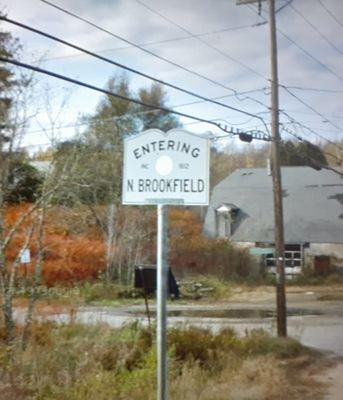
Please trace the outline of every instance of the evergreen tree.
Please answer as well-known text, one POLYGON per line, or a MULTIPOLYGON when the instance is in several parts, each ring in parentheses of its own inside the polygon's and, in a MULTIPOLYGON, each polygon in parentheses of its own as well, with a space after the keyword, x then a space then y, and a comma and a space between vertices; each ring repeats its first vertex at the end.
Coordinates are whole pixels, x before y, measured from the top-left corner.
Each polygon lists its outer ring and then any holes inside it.
POLYGON ((289 140, 281 143, 280 149, 281 157, 281 165, 286 166, 310 166, 315 168, 319 168, 327 165, 327 161, 325 156, 322 150, 318 146, 311 143, 307 141, 298 142, 294 142, 289 140))
MULTIPOLYGON (((141 112, 138 116, 141 123, 141 130, 153 129, 151 128, 159 129, 166 132, 167 131, 174 128, 180 127, 180 123, 177 117, 174 115, 161 110, 151 111, 149 112, 150 108, 144 107, 140 107, 141 112)), ((146 104, 168 108, 167 103, 167 95, 165 91, 160 84, 154 83, 148 88, 143 88, 139 90, 139 100, 146 104)))

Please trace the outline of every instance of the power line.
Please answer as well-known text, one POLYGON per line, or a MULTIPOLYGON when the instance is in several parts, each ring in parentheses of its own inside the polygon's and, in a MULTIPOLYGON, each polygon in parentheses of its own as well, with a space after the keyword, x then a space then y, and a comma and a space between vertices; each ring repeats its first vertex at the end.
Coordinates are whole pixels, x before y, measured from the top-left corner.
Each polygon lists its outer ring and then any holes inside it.
POLYGON ((294 40, 291 38, 281 30, 278 27, 277 31, 288 40, 292 43, 300 50, 306 55, 318 64, 324 68, 337 78, 342 81, 343 81, 343 77, 342 77, 339 75, 324 63, 314 56, 308 51, 301 46, 294 40))
MULTIPOLYGON (((66 76, 34 66, 14 60, 0 57, 0 62, 8 63, 14 65, 37 72, 62 80, 96 91, 119 99, 137 104, 146 107, 150 108, 154 110, 159 110, 164 112, 173 114, 215 126, 225 132, 234 134, 239 135, 240 132, 237 130, 236 132, 231 128, 230 132, 228 132, 228 128, 226 126, 224 127, 220 124, 203 118, 197 117, 170 109, 165 107, 148 104, 141 101, 137 99, 127 97, 98 87, 66 76)), ((270 136, 260 131, 256 131, 256 137, 254 137, 253 133, 250 133, 252 137, 258 139, 258 140, 271 141, 270 136)))
POLYGON ((313 112, 317 115, 324 119, 326 121, 331 125, 337 129, 340 130, 342 130, 342 128, 337 125, 330 120, 307 103, 296 95, 290 90, 286 87, 282 85, 280 85, 283 89, 293 97, 295 98, 302 104, 313 112))
MULTIPOLYGON (((321 127, 321 126, 323 123, 324 122, 309 120, 311 121, 302 121, 303 124, 320 124, 320 126, 316 126, 315 130, 320 130, 324 132, 328 132, 333 134, 337 134, 340 132, 335 131, 332 129, 326 129, 321 127)), ((293 114, 294 114, 294 111, 289 111, 293 114)))
MULTIPOLYGON (((51 141, 47 142, 43 142, 32 144, 23 145, 16 147, 22 149, 34 147, 52 145, 50 146, 54 146, 57 144, 65 142, 66 141, 78 139, 77 140, 81 139, 77 137, 75 137, 69 137, 71 138, 66 138, 62 139, 62 138, 56 143, 55 143, 51 141)), ((131 117, 131 116, 135 116, 139 114, 145 113, 148 111, 143 111, 145 112, 139 112, 130 114, 126 114, 121 116, 109 118, 101 119, 97 120, 100 122, 111 120, 118 120, 131 117)), ((76 128, 76 127, 85 125, 88 123, 84 123, 80 124, 71 124, 59 127, 56 129, 68 128, 68 127, 72 128, 72 127, 76 128)), ((53 129, 55 128, 47 128, 45 129, 41 129, 33 131, 30 131, 26 132, 27 134, 48 131, 53 129)), ((184 123, 183 125, 185 126, 203 123, 200 121, 196 121, 194 122, 184 123)), ((215 137, 214 139, 210 138, 210 140, 218 140, 216 139, 220 137, 215 137)), ((149 110, 148 112, 154 112, 154 110, 149 110)), ((220 121, 216 119, 215 119, 211 121, 220 121)))
MULTIPOLYGON (((231 137, 237 135, 244 134, 248 135, 250 134, 254 134, 253 139, 257 139, 258 136, 262 137, 263 132, 257 131, 254 129, 247 128, 247 131, 243 131, 238 129, 234 130, 232 127, 227 135, 220 136, 216 136, 209 139, 215 141, 216 141, 222 138, 231 137)), ((111 120, 115 120, 115 121, 127 118, 141 114, 149 112, 159 111, 157 110, 138 112, 137 113, 127 114, 121 116, 102 119, 98 119, 97 121, 102 122, 111 120)), ((38 143, 19 146, 17 148, 26 148, 50 145, 54 146, 55 144, 50 141, 48 142, 38 143)), ((59 127, 55 129, 72 128, 75 128, 79 126, 87 125, 89 123, 88 122, 77 124, 70 124, 59 127)), ((54 129, 55 128, 45 128, 47 129, 42 129, 31 131, 26 132, 27 134, 34 133, 38 133, 54 129)), ((203 123, 202 121, 197 121, 193 122, 185 123, 183 125, 185 126, 203 123)), ((216 119, 209 120, 213 122, 218 121, 223 121, 227 124, 229 124, 227 120, 216 118, 216 119)), ((60 143, 64 141, 72 140, 74 138, 66 138, 59 141, 60 143)))
MULTIPOLYGON (((275 14, 278 14, 280 12, 290 4, 293 0, 289 0, 287 1, 275 11, 275 14)), ((257 14, 260 16, 262 9, 262 3, 260 4, 258 4, 258 9, 257 14)), ((255 10, 251 4, 247 3, 246 4, 247 6, 255 12, 255 10)), ((265 24, 269 22, 265 19, 266 20, 259 24, 265 24)), ((260 0, 262 1, 264 0, 260 0)))
MULTIPOLYGON (((264 120, 260 117, 248 112, 208 98, 201 95, 154 77, 138 70, 112 60, 95 53, 79 46, 66 41, 55 36, 24 24, 8 18, 0 16, 0 20, 13 24, 22 28, 28 30, 37 34, 55 41, 72 48, 91 56, 105 62, 126 70, 163 85, 200 99, 207 102, 221 106, 226 108, 258 119, 262 121, 264 120)), ((268 129, 265 123, 265 127, 268 132, 268 129)))
MULTIPOLYGON (((291 110, 289 109, 287 110, 293 114, 298 114, 310 116, 313 116, 313 112, 309 111, 310 112, 303 111, 291 110)), ((338 119, 343 119, 343 115, 335 115, 333 114, 329 116, 329 118, 338 119)), ((308 121, 308 123, 322 123, 326 121, 328 117, 325 117, 325 121, 322 120, 321 122, 317 121, 308 121)), ((262 113, 258 113, 259 115, 262 113)), ((305 121, 304 123, 306 123, 305 121)))
MULTIPOLYGON (((143 111, 122 116, 118 117, 101 118, 97 121, 103 122, 117 120, 122 118, 126 118, 133 115, 139 115, 147 113, 151 113, 155 111, 153 109, 148 111, 143 111)), ((79 127, 83 126, 88 124, 88 122, 80 122, 78 123, 72 123, 60 126, 59 129, 65 129, 79 127)), ((171 108, 176 108, 199 104, 206 102, 199 99, 199 101, 187 102, 188 103, 179 104, 171 106, 171 108)), ((28 134, 44 132, 46 130, 52 130, 50 129, 37 129, 26 132, 28 134)), ((211 98, 211 100, 217 99, 221 99, 234 96, 233 93, 229 95, 221 96, 211 98)), ((261 89, 256 89, 248 91, 240 92, 243 94, 263 90, 261 89)), ((242 124, 229 123, 234 126, 242 124)), ((220 119, 214 119, 214 121, 218 120, 220 119)), ((225 122, 227 124, 229 124, 226 120, 225 122)), ((155 110, 156 113, 159 110, 155 110)), ((253 117, 248 120, 250 121, 253 117)), ((261 113, 257 113, 257 115, 259 114, 261 113)))
POLYGON ((321 92, 334 93, 343 93, 343 90, 332 89, 314 88, 298 86, 293 86, 283 85, 289 89, 293 89, 307 91, 321 92))
POLYGON ((339 20, 338 19, 335 15, 335 14, 331 12, 325 4, 320 0, 318 0, 319 3, 333 19, 342 27, 343 27, 343 23, 339 20))
POLYGON ((340 54, 343 55, 343 51, 339 49, 336 45, 323 34, 311 21, 294 6, 295 5, 289 4, 290 8, 304 20, 308 25, 312 27, 313 30, 319 34, 321 38, 325 41, 340 54))
MULTIPOLYGON (((297 139, 298 140, 305 143, 312 145, 312 143, 293 132, 282 124, 281 123, 282 130, 286 132, 297 139)), ((333 154, 323 151, 323 153, 332 157, 336 159, 337 161, 342 162, 342 159, 338 157, 333 154)))
MULTIPOLYGON (((89 25, 94 28, 99 30, 140 50, 158 59, 182 70, 204 80, 217 86, 233 92, 233 93, 237 93, 236 90, 223 84, 200 73, 183 66, 175 62, 157 54, 145 48, 140 45, 133 42, 98 25, 94 23, 89 20, 61 7, 56 5, 49 1, 45 0, 38 0, 52 7, 89 25)), ((246 96, 246 98, 259 104, 264 107, 269 108, 265 104, 251 97, 246 96)), ((239 99, 239 97, 235 97, 241 101, 244 99, 239 99)), ((260 24, 254 24, 257 26, 260 24)))
MULTIPOLYGON (((330 69, 327 65, 323 63, 302 47, 277 27, 277 31, 309 57, 331 73, 339 79, 343 81, 343 78, 330 69)), ((341 130, 341 128, 334 124, 330 121, 326 117, 319 113, 312 107, 288 90, 293 87, 282 85, 279 85, 290 93, 294 97, 313 112, 315 113, 335 127, 337 129, 341 130)), ((279 111, 285 115, 292 120, 292 122, 297 124, 302 127, 308 130, 319 137, 336 146, 341 149, 341 147, 337 145, 333 142, 321 135, 305 125, 297 121, 284 111, 279 111)), ((294 88, 302 90, 310 90, 319 91, 318 89, 306 88, 297 86, 299 87, 294 87, 294 88)), ((264 22, 268 22, 266 18, 262 17, 264 20, 264 22)), ((255 14, 255 10, 252 9, 255 14)), ((336 92, 341 92, 340 90, 336 92)), ((292 6, 289 2, 290 6, 292 6)))
POLYGON ((195 35, 190 31, 174 21, 153 8, 141 0, 134 0, 138 3, 153 13, 174 26, 178 28, 203 44, 216 52, 221 55, 253 73, 262 78, 268 80, 265 76, 259 73, 259 72, 223 51, 207 42, 199 36, 195 35))
MULTIPOLYGON (((307 50, 298 44, 298 43, 285 33, 279 28, 277 28, 277 32, 279 33, 295 46, 308 57, 312 59, 315 62, 328 71, 337 78, 342 81, 343 81, 343 77, 337 74, 337 73, 324 63, 313 55, 307 50)), ((265 23, 266 22, 267 24, 268 20, 264 17, 262 17, 265 23)), ((256 14, 255 10, 251 8, 248 8, 251 10, 256 14)), ((44 0, 39 0, 42 1, 46 1, 44 0)))
MULTIPOLYGON (((250 24, 248 25, 240 25, 240 26, 224 28, 219 30, 210 31, 198 34, 193 34, 193 36, 198 37, 203 37, 210 36, 231 31, 255 27, 261 24, 250 24)), ((183 41, 191 38, 190 35, 185 36, 167 39, 156 41, 152 41, 143 43, 139 43, 140 46, 149 46, 174 42, 183 41)), ((43 59, 43 61, 48 61, 64 59, 76 57, 83 55, 81 54, 73 54, 71 55, 60 56, 52 57, 48 57, 43 59)), ((131 45, 129 46, 123 46, 114 48, 110 48, 99 50, 97 50, 97 53, 109 52, 111 51, 126 50, 135 47, 131 45)))
POLYGON ((279 111, 288 118, 293 124, 297 125, 302 128, 307 130, 318 137, 327 142, 333 145, 342 151, 343 149, 341 146, 322 135, 315 131, 311 128, 304 124, 298 121, 291 116, 286 112, 284 111, 279 111))
POLYGON ((279 7, 280 8, 276 10, 275 14, 277 14, 292 3, 293 0, 288 0, 286 3, 279 7))
MULTIPOLYGON (((185 103, 173 105, 172 104, 171 108, 185 107, 187 106, 201 104, 207 102, 204 100, 195 100, 197 101, 193 101, 185 103)), ((237 92, 237 95, 243 95, 256 92, 265 92, 265 88, 259 88, 257 89, 253 89, 240 92, 237 92)), ((218 100, 225 99, 231 97, 236 96, 236 94, 228 94, 226 95, 211 97, 210 100, 218 100)), ((77 107, 71 107, 73 108, 68 107, 67 110, 76 109, 80 112, 79 108, 77 107)), ((40 111, 36 113, 36 115, 45 113, 45 111, 40 111)), ((231 120, 233 118, 239 118, 242 116, 230 116, 231 120)), ((268 112, 257 112, 256 115, 260 115, 268 112)), ((343 118, 343 116, 341 117, 333 117, 336 118, 343 118)), ((311 113, 306 113, 307 115, 311 113)), ((153 111, 148 111, 151 112, 153 111)))

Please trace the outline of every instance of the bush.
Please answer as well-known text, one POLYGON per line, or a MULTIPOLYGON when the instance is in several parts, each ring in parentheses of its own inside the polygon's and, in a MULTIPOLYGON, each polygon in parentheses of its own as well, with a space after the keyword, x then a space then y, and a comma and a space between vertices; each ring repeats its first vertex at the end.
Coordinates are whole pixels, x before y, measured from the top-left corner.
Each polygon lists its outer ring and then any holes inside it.
POLYGON ((255 330, 250 333, 244 338, 241 339, 240 349, 244 354, 249 355, 261 355, 272 354, 279 358, 289 358, 296 357, 302 354, 309 354, 310 351, 299 342, 293 339, 289 338, 281 338, 273 337, 267 334, 262 330, 255 330))
POLYGON ((5 198, 7 202, 11 203, 30 202, 34 202, 40 194, 40 191, 43 180, 42 176, 37 169, 32 166, 26 162, 21 160, 16 160, 10 164, 10 168, 8 180, 8 192, 5 198))
POLYGON ((86 303, 88 303, 107 300, 111 301, 118 300, 124 298, 134 298, 139 296, 139 292, 137 292, 134 288, 113 283, 100 282, 96 283, 91 283, 87 282, 82 286, 80 288, 80 295, 84 298, 86 303))
POLYGON ((177 209, 171 209, 169 227, 170 225, 170 246, 169 259, 170 265, 175 272, 180 275, 187 274, 209 274, 214 275, 222 279, 230 279, 240 277, 247 277, 251 270, 251 260, 247 251, 240 249, 234 247, 228 239, 215 239, 205 237, 202 232, 202 223, 199 217, 190 211, 177 209))
MULTIPOLYGON (((156 388, 156 359, 154 331, 142 327, 137 323, 131 324, 120 329, 112 329, 104 325, 88 326, 74 323, 69 325, 58 325, 51 323, 33 324, 33 335, 25 352, 21 351, 19 346, 13 346, 11 360, 9 359, 5 345, 0 342, 0 364, 4 373, 0 382, 1 399, 8 400, 20 398, 77 400, 88 399, 154 400, 156 388)), ((260 331, 239 339, 230 328, 215 334, 207 330, 192 328, 187 329, 171 328, 169 332, 169 365, 171 400, 200 398, 207 399, 226 398, 233 389, 248 389, 244 397, 235 394, 232 398, 283 398, 281 394, 286 386, 289 394, 293 383, 286 379, 285 362, 280 369, 279 358, 292 357, 303 354, 308 351, 294 341, 272 338, 260 331), (255 397, 256 389, 263 387, 263 396, 255 397), (204 389, 209 393, 206 397, 202 395, 204 389), (282 384, 282 391, 274 383, 282 384), (273 396, 269 396, 271 389, 275 392, 273 396), (273 387, 269 387, 271 378, 273 387), (285 379, 281 383, 280 376, 285 379)), ((291 392, 290 398, 295 399, 303 398, 303 391, 296 398, 291 392)), ((292 363, 292 376, 297 375, 293 372, 296 364, 292 363)))

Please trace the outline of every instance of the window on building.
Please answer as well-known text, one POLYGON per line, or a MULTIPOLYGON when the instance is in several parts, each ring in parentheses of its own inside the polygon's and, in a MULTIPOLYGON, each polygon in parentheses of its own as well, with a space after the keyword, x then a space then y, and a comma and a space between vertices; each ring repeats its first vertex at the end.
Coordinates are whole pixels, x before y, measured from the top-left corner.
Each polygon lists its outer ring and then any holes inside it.
POLYGON ((240 209, 232 204, 222 204, 216 208, 216 235, 219 237, 230 237, 232 234, 232 226, 237 220, 238 214, 240 209))
MULTIPOLYGON (((303 264, 303 244, 286 244, 285 247, 284 258, 285 272, 286 278, 291 277, 301 272, 303 264)), ((271 254, 266 256, 265 263, 267 272, 272 273, 276 273, 276 261, 274 256, 275 255, 271 254)))

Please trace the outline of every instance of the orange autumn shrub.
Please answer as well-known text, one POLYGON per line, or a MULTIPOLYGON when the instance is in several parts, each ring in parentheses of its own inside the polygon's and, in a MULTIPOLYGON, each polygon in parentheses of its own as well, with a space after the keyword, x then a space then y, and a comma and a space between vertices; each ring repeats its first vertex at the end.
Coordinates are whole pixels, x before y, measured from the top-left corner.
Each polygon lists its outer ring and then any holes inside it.
MULTIPOLYGON (((42 281, 49 286, 60 284, 68 285, 73 283, 97 278, 104 269, 105 265, 105 246, 100 234, 96 234, 94 238, 88 237, 86 230, 83 234, 71 234, 65 229, 61 229, 64 223, 67 227, 68 216, 68 212, 64 210, 54 209, 47 214, 45 225, 43 258, 42 269, 42 281)), ((17 258, 18 254, 23 247, 29 230, 35 217, 33 214, 26 220, 16 232, 11 242, 6 251, 7 260, 11 263, 17 258)), ((6 233, 13 226, 23 213, 27 211, 30 205, 26 204, 10 205, 6 211, 6 233)), ((19 276, 32 274, 34 270, 35 261, 37 254, 37 237, 38 233, 36 228, 30 243, 31 263, 19 266, 19 276)))
MULTIPOLYGON (((79 282, 97 279, 105 269, 106 246, 101 232, 87 210, 77 210, 64 207, 55 207, 47 211, 44 235, 44 247, 42 269, 42 280, 46 285, 51 286, 58 284, 69 285, 79 282)), ((243 276, 248 274, 249 268, 249 257, 246 252, 234 248, 228 240, 209 239, 202 234, 202 222, 199 216, 187 209, 175 207, 170 209, 169 216, 169 264, 179 276, 190 273, 212 274, 224 278, 230 278, 237 275, 243 276)), ((134 261, 132 255, 138 246, 141 250, 138 262, 149 263, 156 263, 156 213, 154 208, 123 207, 119 211, 117 229, 119 236, 115 253, 123 265, 131 265, 134 261)), ((31 215, 15 234, 6 254, 10 262, 16 258, 25 241, 27 232, 35 217, 31 215)), ((11 205, 6 212, 7 227, 13 226, 20 216, 29 208, 28 204, 11 205)), ((33 272, 35 258, 37 254, 37 228, 30 243, 32 263, 20 266, 19 274, 26 275, 33 272)))
POLYGON ((53 286, 55 283, 68 285, 77 282, 98 278, 100 274, 104 269, 105 265, 105 246, 103 242, 99 240, 92 240, 81 236, 73 237, 52 235, 46 237, 46 249, 44 252, 44 260, 42 272, 43 280, 48 286, 53 286))
MULTIPOLYGON (((5 254, 7 259, 12 262, 16 259, 20 250, 24 245, 26 237, 31 226, 33 222, 33 216, 29 215, 25 220, 23 224, 16 230, 10 245, 6 250, 5 254)), ((4 232, 5 236, 10 232, 22 215, 27 212, 31 205, 32 204, 24 203, 23 204, 9 205, 6 209, 5 215, 4 232)), ((34 252, 35 250, 35 245, 33 242, 33 246, 30 250, 34 252)))

